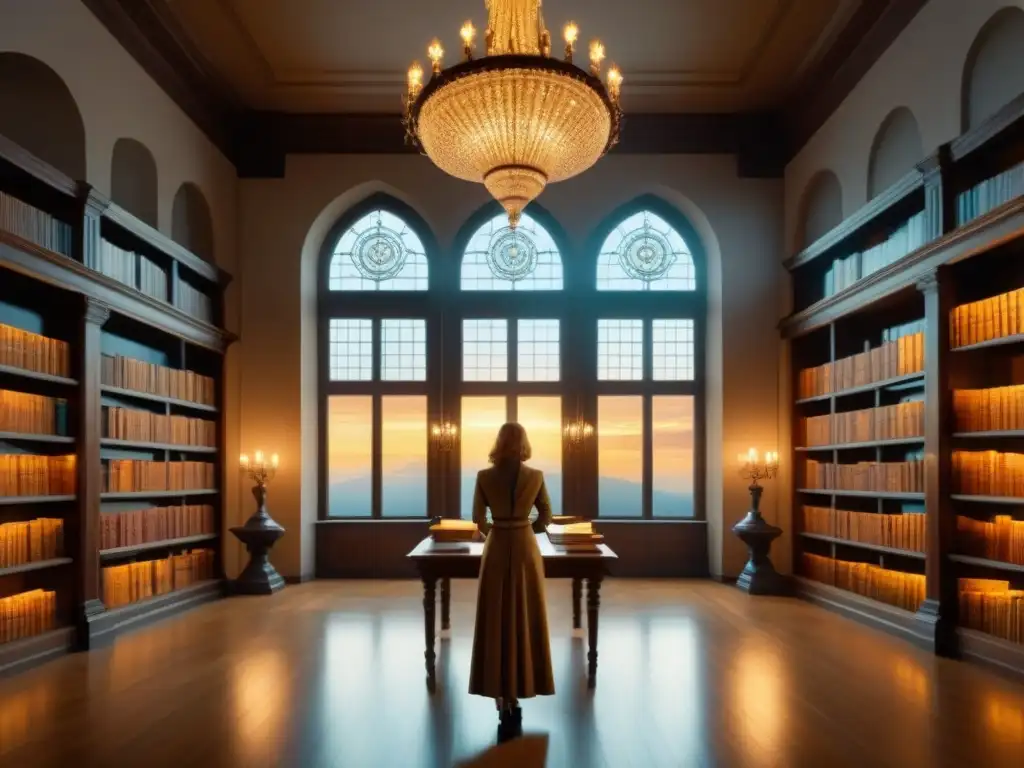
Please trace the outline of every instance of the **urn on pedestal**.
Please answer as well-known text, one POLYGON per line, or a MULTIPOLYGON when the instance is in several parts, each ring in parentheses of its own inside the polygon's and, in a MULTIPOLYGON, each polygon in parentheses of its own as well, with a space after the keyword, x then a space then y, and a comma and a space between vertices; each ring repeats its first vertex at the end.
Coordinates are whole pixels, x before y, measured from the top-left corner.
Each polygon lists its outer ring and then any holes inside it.
POLYGON ((262 451, 256 451, 252 460, 244 453, 240 459, 240 468, 246 477, 255 482, 252 492, 257 504, 257 509, 244 525, 231 527, 231 531, 246 547, 249 554, 249 561, 238 577, 231 584, 231 593, 251 595, 271 594, 284 587, 285 581, 269 561, 269 553, 275 542, 285 534, 285 529, 271 517, 266 507, 267 483, 273 478, 279 463, 279 456, 273 453, 268 464, 262 451))

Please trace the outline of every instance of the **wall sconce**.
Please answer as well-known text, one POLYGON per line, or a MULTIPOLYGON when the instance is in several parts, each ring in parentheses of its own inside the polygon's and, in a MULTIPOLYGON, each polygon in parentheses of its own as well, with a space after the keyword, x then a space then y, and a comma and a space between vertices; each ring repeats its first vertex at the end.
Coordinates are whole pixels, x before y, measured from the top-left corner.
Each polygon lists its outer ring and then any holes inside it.
POLYGON ((447 420, 443 420, 431 426, 431 440, 436 450, 442 453, 449 453, 454 449, 458 441, 458 427, 453 423, 447 420))
POLYGON ((772 479, 778 474, 779 457, 777 452, 766 452, 762 460, 757 450, 751 447, 748 452, 739 454, 737 458, 741 477, 751 482, 748 487, 753 504, 744 518, 731 528, 736 536, 748 546, 749 559, 737 580, 737 586, 750 594, 763 595, 777 595, 786 593, 786 586, 782 578, 775 570, 769 556, 772 542, 782 534, 781 529, 766 522, 761 515, 759 507, 764 488, 758 481, 772 479))
POLYGON ((266 508, 267 484, 275 476, 279 463, 278 454, 272 454, 268 462, 263 452, 258 450, 254 454, 252 459, 246 454, 240 455, 239 468, 243 475, 255 483, 251 491, 257 503, 257 509, 242 526, 234 526, 230 530, 245 546, 250 556, 249 561, 239 576, 231 585, 234 594, 270 594, 279 590, 285 585, 284 579, 269 561, 269 553, 275 542, 285 534, 285 529, 272 518, 266 508))
POLYGON ((594 431, 593 426, 588 423, 581 417, 577 417, 576 419, 566 424, 563 431, 563 435, 570 450, 573 451, 580 449, 587 440, 592 436, 594 431))

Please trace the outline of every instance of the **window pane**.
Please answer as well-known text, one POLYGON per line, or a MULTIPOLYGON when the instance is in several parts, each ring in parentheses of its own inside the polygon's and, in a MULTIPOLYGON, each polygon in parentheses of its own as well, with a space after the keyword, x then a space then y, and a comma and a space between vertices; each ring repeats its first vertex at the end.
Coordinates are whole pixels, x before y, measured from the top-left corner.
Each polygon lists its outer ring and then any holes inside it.
POLYGON ((427 398, 423 396, 386 396, 381 399, 382 412, 381 459, 382 485, 381 514, 385 517, 406 517, 425 516, 427 512, 427 398))
POLYGON ((643 459, 643 405, 641 396, 599 396, 598 401, 598 498, 600 515, 608 517, 642 517, 643 459))
POLYGON ((347 319, 331 318, 329 326, 329 352, 330 380, 335 381, 368 381, 372 379, 372 321, 368 319, 347 319))
POLYGON ((477 473, 488 466, 488 457, 500 427, 506 422, 507 409, 505 396, 497 397, 463 397, 461 403, 461 516, 467 519, 471 518, 474 487, 477 473))
POLYGON ((463 380, 468 381, 508 381, 508 362, 507 321, 503 319, 468 319, 463 321, 463 380))
POLYGON ((520 319, 518 323, 517 354, 517 375, 519 381, 558 381, 560 377, 560 355, 559 320, 520 319))
POLYGON ((327 448, 328 452, 328 515, 332 517, 370 517, 372 513, 372 398, 368 396, 333 396, 328 398, 327 448))
POLYGON ((428 289, 428 264, 422 240, 399 217, 387 211, 379 210, 367 213, 342 234, 335 247, 329 270, 329 288, 333 291, 424 291, 428 289))
POLYGON ((652 402, 653 482, 652 515, 660 517, 694 517, 694 398, 690 396, 654 396, 652 402))
POLYGON ((673 291, 691 291, 696 289, 696 279, 693 259, 689 248, 677 230, 656 214, 649 212, 639 212, 627 218, 608 235, 600 251, 597 267, 597 290, 630 291, 650 290, 673 291))
POLYGON ((501 213, 483 225, 468 241, 461 268, 461 289, 467 291, 518 291, 561 290, 563 286, 561 257, 553 238, 540 224, 524 213, 516 230, 509 230, 506 213, 501 213))
POLYGON ((381 379, 388 381, 426 381, 426 321, 421 319, 383 319, 381 323, 381 379))
POLYGON ((694 321, 690 319, 654 319, 652 323, 652 340, 653 344, 652 357, 653 379, 659 381, 690 381, 694 379, 694 321))
POLYGON ((562 431, 561 398, 557 396, 538 396, 536 397, 519 397, 517 404, 517 420, 525 429, 531 444, 532 456, 529 465, 543 471, 554 514, 560 514, 562 507, 562 431))
POLYGON ((600 319, 598 323, 598 380, 641 380, 643 376, 643 320, 600 319))

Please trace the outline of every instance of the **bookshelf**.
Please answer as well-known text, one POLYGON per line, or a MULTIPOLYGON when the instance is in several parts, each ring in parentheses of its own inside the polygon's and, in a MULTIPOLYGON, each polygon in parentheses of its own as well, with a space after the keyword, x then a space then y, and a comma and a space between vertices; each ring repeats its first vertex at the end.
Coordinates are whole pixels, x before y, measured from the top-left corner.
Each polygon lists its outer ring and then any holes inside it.
POLYGON ((230 277, 118 207, 84 183, 68 179, 0 135, 0 603, 0 673, 20 670, 71 650, 92 648, 122 632, 223 594, 221 553, 223 445, 223 355, 234 338, 223 329, 223 294, 230 277))
POLYGON ((793 361, 794 553, 799 593, 808 599, 917 642, 943 655, 958 656, 1024 676, 1024 261, 1024 95, 980 127, 942 147, 888 191, 787 262, 793 284, 794 312, 779 324, 793 361))

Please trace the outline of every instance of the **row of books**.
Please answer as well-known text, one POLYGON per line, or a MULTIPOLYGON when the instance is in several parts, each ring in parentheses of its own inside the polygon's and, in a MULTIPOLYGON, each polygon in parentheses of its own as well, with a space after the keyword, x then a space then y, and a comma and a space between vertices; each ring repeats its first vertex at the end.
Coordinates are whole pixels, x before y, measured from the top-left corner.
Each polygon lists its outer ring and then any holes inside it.
POLYGON ((926 214, 922 211, 913 216, 892 233, 884 240, 864 250, 836 260, 825 276, 824 292, 826 297, 833 295, 923 246, 929 241, 926 214))
POLYGON ((801 419, 805 446, 819 446, 918 437, 924 435, 924 402, 919 400, 891 405, 812 417, 801 419))
POLYGON ((172 555, 165 559, 143 561, 103 568, 103 602, 108 609, 126 605, 189 586, 214 577, 214 552, 210 550, 194 550, 178 555, 172 555))
POLYGON ((0 192, 0 229, 8 232, 48 250, 65 255, 70 257, 72 246, 72 228, 69 224, 46 213, 5 192, 0 192))
POLYGON ((191 536, 216 533, 214 509, 212 505, 179 505, 101 513, 100 538, 100 549, 108 549, 157 542, 191 536))
POLYGON ((0 644, 35 636, 54 629, 56 625, 56 594, 52 591, 46 591, 37 589, 2 598, 0 598, 0 644))
POLYGON ((8 432, 47 435, 67 435, 67 400, 63 399, 7 390, 0 390, 0 432, 8 432))
POLYGON ((899 462, 859 462, 851 464, 838 464, 806 460, 804 470, 805 488, 810 489, 910 493, 921 493, 924 489, 924 462, 920 460, 912 460, 899 462))
POLYGON ((798 397, 802 399, 833 393, 923 371, 924 367, 923 332, 914 332, 883 343, 881 346, 825 364, 801 370, 798 376, 798 397))
POLYGON ((168 282, 167 273, 162 267, 145 256, 130 250, 124 249, 106 240, 102 240, 99 250, 88 258, 86 266, 161 301, 168 301, 168 282))
POLYGON ((190 371, 177 369, 142 361, 119 355, 110 356, 104 355, 102 361, 102 381, 104 385, 208 405, 215 404, 215 383, 213 378, 190 371))
POLYGON ((958 549, 963 554, 997 561, 1024 565, 1024 521, 1016 521, 1009 515, 996 515, 990 522, 963 516, 957 516, 958 549))
POLYGON ((954 348, 1024 333, 1024 289, 1018 289, 1000 295, 961 305, 952 310, 950 317, 951 344, 954 348))
POLYGON ((183 280, 179 280, 177 284, 177 291, 174 302, 177 307, 193 317, 209 323, 213 323, 213 302, 209 296, 183 280))
POLYGON ((0 324, 0 365, 12 367, 57 376, 66 377, 70 376, 70 348, 67 342, 38 334, 8 325, 0 324))
POLYGON ((925 575, 890 570, 868 563, 851 562, 804 553, 802 557, 804 573, 810 579, 867 597, 909 611, 916 612, 925 598, 925 575))
POLYGON ((216 488, 215 464, 208 462, 184 461, 173 461, 169 462, 131 459, 112 459, 107 462, 105 474, 105 489, 109 492, 133 492, 189 490, 204 490, 216 488))
POLYGON ((62 519, 40 518, 25 522, 13 522, 0 524, 0 568, 5 568, 62 557, 64 552, 64 523, 62 519))
POLYGON ((917 552, 925 552, 926 516, 922 513, 888 514, 852 511, 804 505, 802 509, 803 530, 808 533, 823 535, 854 542, 888 547, 917 552))
POLYGON ((106 437, 120 440, 192 446, 216 446, 217 424, 213 421, 179 415, 169 415, 118 407, 107 408, 106 428, 106 437))
POLYGON ((957 225, 961 226, 989 212, 1024 193, 1024 162, 981 182, 957 196, 957 225))
POLYGON ((1010 497, 1024 497, 1024 454, 1001 452, 991 450, 977 452, 953 451, 952 456, 953 484, 955 494, 1010 497))
POLYGON ((960 625, 1016 643, 1024 643, 1024 590, 1012 590, 1008 581, 984 579, 959 579, 959 587, 960 625))
POLYGON ((1024 430, 1024 385, 1009 386, 972 390, 954 390, 952 400, 956 431, 965 432, 1012 430, 1024 430))
POLYGON ((76 459, 75 455, 47 456, 24 454, 0 454, 0 496, 27 496, 70 495, 75 493, 76 483, 76 459))

